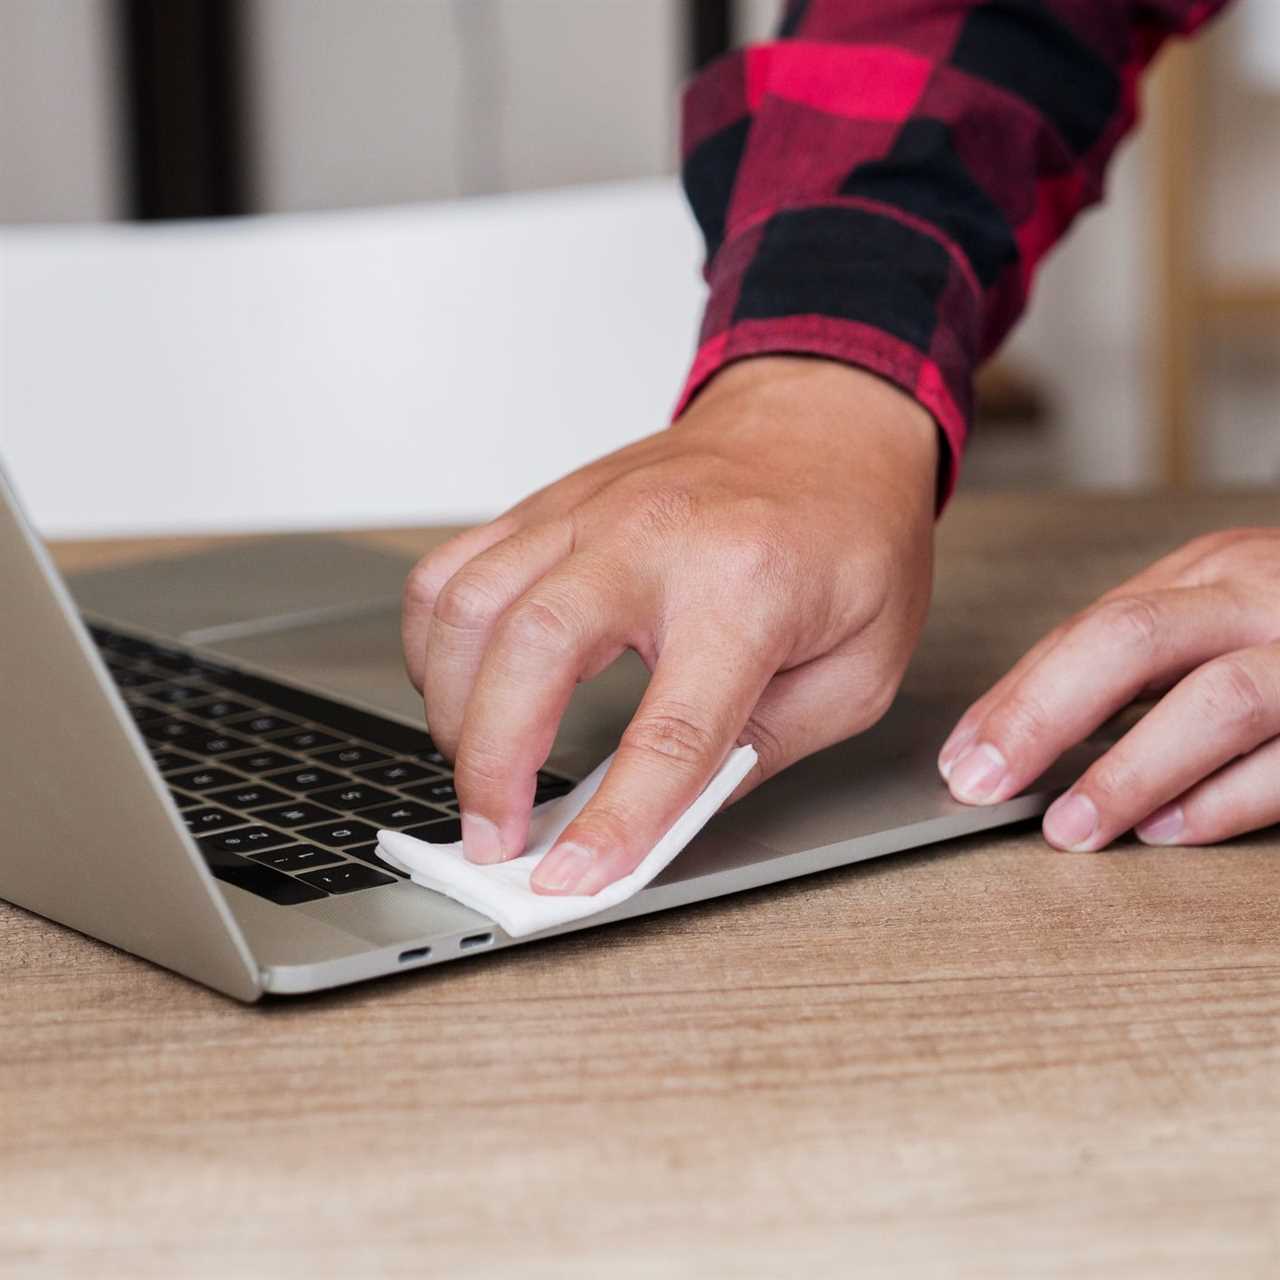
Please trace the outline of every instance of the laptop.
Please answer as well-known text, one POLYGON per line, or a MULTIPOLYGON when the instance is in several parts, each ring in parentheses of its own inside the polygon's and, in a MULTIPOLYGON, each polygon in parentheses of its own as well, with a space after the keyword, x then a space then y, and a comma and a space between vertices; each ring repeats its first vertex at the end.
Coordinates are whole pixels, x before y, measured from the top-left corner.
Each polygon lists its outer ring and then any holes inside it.
MULTIPOLYGON (((0 865, 0 897, 244 1001, 312 992, 404 970, 454 963, 517 943, 486 917, 410 882, 377 858, 375 832, 394 827, 431 841, 459 839, 458 809, 448 760, 437 750, 403 670, 399 651, 398 592, 410 562, 322 537, 290 537, 89 574, 64 584, 0 470, 0 585, 4 600, 0 678, 0 783, 7 829, 0 865)), ((1032 792, 988 809, 953 802, 935 771, 936 750, 961 707, 904 695, 876 728, 793 767, 717 817, 649 887, 619 907, 519 942, 678 907, 1037 816, 1084 761, 1078 753, 1032 792)), ((540 799, 561 794, 611 750, 644 688, 645 670, 629 658, 579 689, 538 785, 540 799)))

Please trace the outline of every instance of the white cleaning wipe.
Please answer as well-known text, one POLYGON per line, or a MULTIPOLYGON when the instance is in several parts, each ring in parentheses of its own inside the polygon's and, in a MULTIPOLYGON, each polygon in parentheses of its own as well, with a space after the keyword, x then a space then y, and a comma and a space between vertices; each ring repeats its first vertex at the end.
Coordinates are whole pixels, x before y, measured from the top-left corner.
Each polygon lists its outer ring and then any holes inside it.
POLYGON ((408 873, 416 884, 446 895, 494 920, 510 937, 517 938, 601 912, 628 899, 655 878, 706 824, 756 763, 756 752, 750 745, 736 748, 698 798, 681 815, 633 872, 593 895, 547 895, 535 893, 530 886, 531 875, 563 831, 596 792, 613 757, 609 757, 567 794, 533 809, 526 852, 518 858, 495 865, 476 865, 465 860, 462 843, 432 844, 394 831, 379 831, 379 854, 387 863, 408 873))

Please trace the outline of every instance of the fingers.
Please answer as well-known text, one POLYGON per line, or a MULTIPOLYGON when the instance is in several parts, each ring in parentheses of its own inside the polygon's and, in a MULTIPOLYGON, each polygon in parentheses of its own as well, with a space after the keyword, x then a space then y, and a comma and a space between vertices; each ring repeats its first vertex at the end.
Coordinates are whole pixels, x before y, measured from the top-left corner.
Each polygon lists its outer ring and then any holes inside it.
POLYGON ((958 756, 972 743, 985 716, 991 708, 999 703, 1009 690, 1055 648, 1068 627, 1064 624, 1050 632, 1039 641, 994 685, 965 712, 941 748, 938 759, 938 768, 944 779, 949 779, 952 767, 958 756))
MULTIPOLYGON (((1103 595, 1089 607, 1045 635, 994 685, 967 709, 940 750, 937 766, 945 779, 949 779, 953 764, 962 751, 971 744, 988 711, 1000 702, 1013 687, 1055 649, 1059 642, 1094 611, 1114 601, 1177 586, 1180 575, 1204 553, 1198 542, 1192 542, 1150 565, 1103 595)), ((1168 681, 1151 681, 1150 688, 1161 691, 1168 681)))
POLYGON ((1085 738, 1155 680, 1180 675, 1217 655, 1252 643, 1253 621, 1231 596, 1215 587, 1161 591, 1109 598, 1074 621, 1042 656, 1005 685, 1000 695, 984 706, 972 727, 969 743, 951 757, 946 776, 953 795, 964 803, 997 804, 1024 789, 1066 750, 1085 738))
POLYGON ((512 534, 516 528, 516 522, 508 515, 487 524, 475 527, 453 537, 420 559, 408 576, 404 587, 402 605, 402 646, 407 671, 414 686, 421 692, 426 664, 426 640, 432 614, 439 593, 452 576, 471 559, 512 534))
POLYGON ((628 450, 589 464, 528 497, 498 519, 460 533, 421 559, 408 576, 403 596, 402 641, 406 667, 413 685, 422 691, 427 663, 428 632, 439 596, 454 576, 474 559, 522 530, 567 518, 574 508, 609 482, 628 450))
POLYGON ((1178 684, 1158 705, 1048 810, 1044 823, 1045 837, 1056 847, 1075 851, 1098 850, 1236 759, 1280 734, 1280 644, 1239 651, 1207 663, 1178 684))
POLYGON ((635 576, 618 571, 617 561, 579 553, 542 577, 495 621, 468 697, 456 751, 455 780, 460 803, 465 854, 472 862, 491 863, 517 857, 524 849, 537 772, 551 751, 557 727, 578 680, 601 669, 624 648, 635 619, 646 614, 635 576))
POLYGON ((1179 846, 1212 844, 1280 822, 1280 738, 1276 738, 1198 783, 1182 796, 1144 819, 1135 829, 1138 838, 1150 845, 1179 846))
POLYGON ((593 894, 633 870, 706 786, 731 749, 776 665, 775 655, 720 624, 690 620, 664 646, 649 687, 596 794, 564 832, 536 870, 531 884, 537 892, 557 894, 593 894))
POLYGON ((573 525, 567 518, 533 525, 510 536, 471 559, 449 578, 437 595, 426 632, 422 686, 429 728, 435 741, 450 758, 457 752, 465 711, 488 646, 502 617, 518 599, 569 555, 573 544, 573 525))

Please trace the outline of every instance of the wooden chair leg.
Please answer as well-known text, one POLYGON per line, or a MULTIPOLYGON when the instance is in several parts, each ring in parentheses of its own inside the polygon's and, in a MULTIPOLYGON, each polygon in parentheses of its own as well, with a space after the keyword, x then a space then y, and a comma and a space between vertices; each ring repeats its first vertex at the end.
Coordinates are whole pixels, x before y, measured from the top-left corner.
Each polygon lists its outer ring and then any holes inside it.
POLYGON ((1160 481, 1169 488, 1186 489, 1198 475, 1198 418, 1203 330, 1200 312, 1200 248, 1196 153, 1196 101, 1198 53, 1192 46, 1170 48, 1152 77, 1150 114, 1154 137, 1152 244, 1152 417, 1156 432, 1160 481))

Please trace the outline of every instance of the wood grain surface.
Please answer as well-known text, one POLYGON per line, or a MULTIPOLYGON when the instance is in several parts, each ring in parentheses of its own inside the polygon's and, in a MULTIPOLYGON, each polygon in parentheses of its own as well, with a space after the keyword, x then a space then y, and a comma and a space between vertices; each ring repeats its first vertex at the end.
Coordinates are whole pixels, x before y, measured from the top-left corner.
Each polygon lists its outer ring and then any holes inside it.
MULTIPOLYGON (((1104 855, 1054 854, 1028 826, 345 991, 248 1008, 17 909, 0 904, 0 1273, 16 1276, 513 1276, 1274 1277, 1280 1274, 1280 836, 1273 830, 1204 851, 1150 851, 1129 840, 1104 855)), ((941 525, 937 604, 913 683, 966 690, 996 671, 1060 616, 1192 534, 1229 524, 1276 522, 1275 497, 1091 498, 1001 496, 960 498, 941 525)), ((158 543, 59 547, 63 565, 103 563, 168 549, 158 543)), ((387 545, 422 546, 438 533, 376 534, 387 545)))

